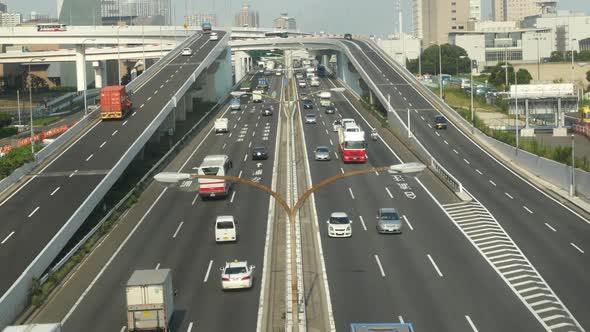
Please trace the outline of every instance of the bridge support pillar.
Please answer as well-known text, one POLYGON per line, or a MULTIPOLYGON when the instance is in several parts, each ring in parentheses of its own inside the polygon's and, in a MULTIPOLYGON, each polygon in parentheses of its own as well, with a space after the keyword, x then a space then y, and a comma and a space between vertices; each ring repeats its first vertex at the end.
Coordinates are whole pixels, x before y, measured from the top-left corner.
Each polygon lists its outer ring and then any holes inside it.
POLYGON ((236 51, 234 54, 234 63, 235 77, 235 81, 237 82, 243 78, 246 74, 248 70, 248 62, 252 63, 252 60, 248 53, 247 53, 243 51, 236 51))
POLYGON ((95 88, 102 88, 104 84, 105 86, 106 84, 106 66, 104 62, 100 61, 94 61, 92 64, 93 66, 95 78, 95 88))
POLYGON ((86 80, 86 70, 85 45, 77 45, 76 48, 75 60, 76 66, 76 73, 77 91, 81 91, 86 90, 87 85, 86 80))
POLYGON ((349 87, 360 96, 363 96, 364 92, 361 86, 360 81, 361 77, 344 53, 340 52, 337 52, 337 64, 336 62, 337 70, 337 76, 349 87))

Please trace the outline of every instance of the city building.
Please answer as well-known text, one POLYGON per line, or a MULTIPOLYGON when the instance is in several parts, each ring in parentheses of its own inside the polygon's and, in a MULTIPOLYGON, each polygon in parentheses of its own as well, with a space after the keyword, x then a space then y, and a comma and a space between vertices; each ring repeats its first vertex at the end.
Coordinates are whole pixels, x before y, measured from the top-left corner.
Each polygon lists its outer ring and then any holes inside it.
POLYGON ((281 16, 277 18, 273 21, 273 27, 279 29, 285 29, 296 30, 296 22, 295 18, 289 17, 287 13, 281 13, 281 16))
POLYGON ((7 11, 7 5, 5 3, 1 2, 0 3, 0 13, 6 13, 7 11))
POLYGON ((214 27, 218 25, 217 17, 216 14, 212 13, 200 12, 202 13, 196 13, 187 17, 186 16, 187 24, 190 26, 200 26, 204 23, 211 23, 214 27))
POLYGON ((5 27, 13 27, 19 25, 22 21, 22 16, 20 13, 16 13, 2 12, 4 13, 0 13, 0 26, 5 27))
POLYGON ((470 0, 438 1, 440 0, 414 0, 414 8, 413 13, 415 22, 421 22, 420 27, 414 27, 414 35, 419 38, 420 34, 423 40, 423 44, 426 48, 432 43, 443 44, 448 42, 448 34, 453 31, 461 31, 466 30, 470 17, 470 0))
POLYGON ((100 11, 102 19, 102 24, 107 25, 116 24, 120 21, 125 22, 130 25, 166 25, 171 23, 171 0, 100 0, 100 11))
POLYGON ((525 17, 538 14, 540 11, 539 0, 492 0, 492 8, 495 21, 522 21, 525 17))
POLYGON ((470 0, 470 10, 469 19, 472 21, 481 21, 482 17, 481 4, 482 0, 470 0))
POLYGON ((412 35, 416 38, 421 39, 423 38, 422 21, 422 1, 424 0, 414 0, 413 2, 412 11, 413 15, 412 26, 412 35))
POLYGON ((258 11, 251 10, 249 4, 244 4, 240 10, 235 16, 235 26, 240 27, 259 27, 259 15, 258 11))
POLYGON ((70 25, 100 25, 101 20, 100 17, 100 2, 97 0, 57 0, 57 7, 58 19, 60 23, 70 25))
POLYGON ((35 11, 31 11, 29 17, 29 21, 44 22, 52 20, 48 14, 39 13, 35 11))

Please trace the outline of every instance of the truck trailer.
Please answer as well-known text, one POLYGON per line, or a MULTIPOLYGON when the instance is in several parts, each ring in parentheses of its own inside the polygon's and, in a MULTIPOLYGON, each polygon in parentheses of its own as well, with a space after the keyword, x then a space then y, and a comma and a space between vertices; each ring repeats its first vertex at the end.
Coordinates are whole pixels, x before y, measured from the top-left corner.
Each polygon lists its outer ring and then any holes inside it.
POLYGON ((129 98, 125 89, 125 86, 108 86, 101 89, 100 94, 101 113, 101 117, 103 120, 108 119, 120 119, 124 118, 131 109, 132 103, 129 98))
POLYGON ((127 282, 126 291, 127 313, 127 326, 129 331, 160 331, 164 332, 169 331, 169 325, 174 311, 172 277, 170 269, 160 269, 156 270, 135 270, 127 282))
POLYGON ((62 324, 57 323, 53 324, 36 324, 22 325, 8 326, 3 329, 2 332, 62 332, 61 325, 62 324))

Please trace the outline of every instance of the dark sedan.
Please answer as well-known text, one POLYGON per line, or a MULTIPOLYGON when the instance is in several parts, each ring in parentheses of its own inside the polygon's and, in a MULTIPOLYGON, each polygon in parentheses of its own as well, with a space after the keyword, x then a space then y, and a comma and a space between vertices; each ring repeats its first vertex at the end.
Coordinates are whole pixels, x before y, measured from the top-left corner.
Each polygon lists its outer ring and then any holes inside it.
POLYGON ((252 150, 252 160, 264 160, 268 159, 268 154, 265 147, 254 147, 252 150))
POLYGON ((306 109, 313 109, 313 101, 310 99, 304 99, 303 102, 303 108, 306 109))
POLYGON ((334 105, 330 105, 328 106, 324 106, 325 115, 326 114, 334 114, 336 110, 336 107, 334 105))
POLYGON ((447 129, 447 121, 444 116, 440 115, 436 115, 434 118, 434 122, 436 130, 437 129, 447 129))
POLYGON ((262 111, 262 115, 265 116, 272 116, 273 114, 273 109, 270 107, 264 107, 262 111))

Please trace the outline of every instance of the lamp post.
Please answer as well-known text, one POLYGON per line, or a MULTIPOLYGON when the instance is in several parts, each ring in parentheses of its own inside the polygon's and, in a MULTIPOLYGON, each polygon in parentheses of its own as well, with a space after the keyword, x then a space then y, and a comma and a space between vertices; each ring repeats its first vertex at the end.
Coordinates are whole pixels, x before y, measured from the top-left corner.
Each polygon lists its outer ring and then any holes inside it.
POLYGON ((419 77, 423 76, 422 75, 422 64, 421 60, 422 48, 422 39, 419 39, 419 54, 418 61, 419 77))
POLYGON ((44 58, 32 58, 28 63, 29 88, 29 92, 30 120, 30 129, 31 147, 31 151, 34 158, 34 138, 33 119, 32 95, 32 80, 31 67, 31 63, 34 61, 43 61, 46 59, 44 58))
POLYGON ((117 81, 119 85, 121 81, 120 67, 121 63, 120 62, 120 38, 119 34, 120 28, 123 26, 119 25, 117 28, 117 57, 118 63, 117 61, 118 67, 117 66, 118 79, 117 81))
MULTIPOLYGON (((518 87, 518 78, 516 74, 515 75, 515 143, 516 147, 515 152, 516 156, 518 154, 519 146, 519 123, 518 125, 519 120, 518 99, 518 93, 517 95, 518 87)), ((527 124, 528 126, 528 121, 527 124)))
POLYGON ((504 56, 505 61, 504 66, 505 64, 505 90, 503 91, 507 91, 508 87, 508 60, 507 51, 507 47, 504 48, 505 52, 505 58, 504 56))
POLYGON ((575 134, 571 134, 571 160, 572 158, 571 167, 571 175, 570 192, 570 196, 575 196, 576 189, 575 186, 575 134))
MULTIPOLYGON (((83 78, 84 86, 83 90, 84 110, 84 115, 86 118, 87 114, 87 91, 86 72, 86 65, 84 62, 83 71, 83 78)), ((94 41, 97 39, 84 39, 82 42, 82 46, 84 49, 84 55, 85 53, 85 42, 88 41, 94 41)))
POLYGON ((19 125, 22 125, 21 118, 20 100, 20 90, 17 90, 17 109, 19 125))
POLYGON ((537 41, 537 80, 540 81, 540 55, 539 44, 540 36, 539 38, 538 36, 533 39, 537 41))
POLYGON ((437 44, 434 42, 430 42, 430 44, 435 44, 438 46, 439 52, 439 92, 439 96, 442 100, 443 96, 443 90, 442 71, 442 56, 441 45, 437 44))
POLYGON ((574 59, 575 61, 574 48, 574 42, 578 40, 575 38, 573 38, 571 44, 571 50, 572 68, 571 72, 572 76, 572 83, 576 84, 575 83, 574 72, 575 66, 574 59))

